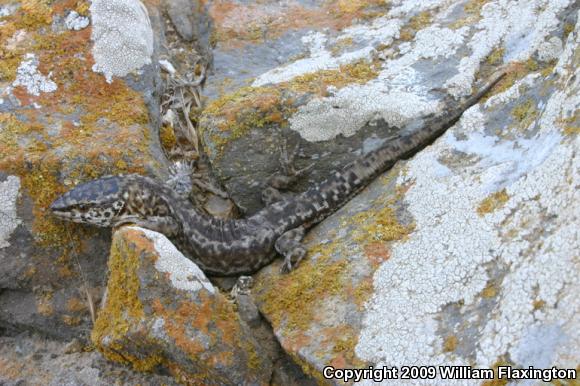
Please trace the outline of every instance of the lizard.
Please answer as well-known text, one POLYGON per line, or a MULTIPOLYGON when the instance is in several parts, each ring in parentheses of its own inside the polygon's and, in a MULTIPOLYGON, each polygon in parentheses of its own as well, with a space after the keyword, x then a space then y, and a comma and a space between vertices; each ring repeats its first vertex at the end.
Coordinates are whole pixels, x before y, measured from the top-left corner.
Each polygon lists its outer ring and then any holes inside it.
POLYGON ((389 169, 400 159, 407 159, 433 142, 459 120, 464 111, 479 101, 504 75, 506 71, 500 71, 490 77, 487 83, 475 93, 439 114, 433 114, 423 118, 420 129, 402 135, 363 155, 340 170, 333 173, 325 180, 312 186, 304 192, 272 202, 253 215, 240 219, 218 219, 196 210, 190 202, 167 186, 149 177, 136 174, 107 176, 81 184, 57 198, 50 206, 52 213, 60 219, 104 227, 116 227, 126 224, 133 224, 162 233, 172 241, 180 251, 193 261, 207 274, 215 276, 235 276, 251 274, 268 264, 279 254, 285 258, 280 271, 284 273, 293 269, 307 253, 301 242, 306 230, 322 220, 341 207, 379 175, 389 169))

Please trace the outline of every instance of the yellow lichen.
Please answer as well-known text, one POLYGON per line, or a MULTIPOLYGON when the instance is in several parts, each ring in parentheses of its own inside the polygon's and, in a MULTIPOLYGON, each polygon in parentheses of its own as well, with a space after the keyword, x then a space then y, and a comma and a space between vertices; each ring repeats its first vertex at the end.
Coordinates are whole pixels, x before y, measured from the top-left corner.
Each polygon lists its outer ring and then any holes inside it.
POLYGON ((48 0, 23 0, 19 12, 22 12, 22 16, 20 20, 20 26, 29 29, 36 29, 40 25, 46 25, 52 23, 52 9, 48 0))
POLYGON ((400 39, 403 41, 411 41, 414 37, 417 32, 431 23, 432 17, 430 11, 424 11, 412 17, 406 25, 401 29, 400 34, 400 39))
POLYGON ((526 128, 530 125, 535 121, 539 114, 539 113, 533 100, 529 99, 515 107, 512 111, 512 118, 518 122, 518 126, 522 128, 526 128))
POLYGON ((468 0, 464 6, 464 10, 467 16, 464 18, 459 19, 453 22, 449 28, 456 29, 460 28, 466 25, 473 25, 481 19, 481 8, 490 0, 468 0))
MULTIPOLYGON (((84 1, 51 2, 30 0, 23 3, 21 10, 8 18, 7 22, 0 27, 0 36, 8 38, 18 28, 27 28, 26 37, 20 45, 10 49, 0 42, 0 56, 7 54, 8 60, 0 63, 0 76, 11 80, 15 75, 17 65, 25 52, 33 51, 39 60, 39 71, 44 74, 52 73, 51 79, 57 83, 58 89, 52 93, 43 93, 39 96, 29 95, 24 87, 14 87, 13 94, 24 106, 19 115, 1 114, 0 119, 0 169, 20 177, 25 191, 32 198, 34 219, 33 228, 36 243, 72 250, 80 248, 80 242, 95 232, 81 227, 73 227, 54 220, 46 209, 53 200, 67 189, 60 180, 60 171, 69 159, 75 159, 67 169, 68 179, 76 183, 105 174, 143 170, 142 154, 147 152, 148 129, 145 125, 148 120, 148 113, 140 94, 132 90, 123 82, 117 80, 109 86, 102 76, 91 71, 92 61, 90 54, 90 28, 80 31, 53 32, 36 30, 46 23, 50 15, 61 14, 67 9, 88 7, 88 3, 84 1), (67 116, 74 113, 80 117, 81 127, 75 127, 67 116), (43 115, 39 115, 34 109, 25 109, 33 102, 42 106, 43 115), (47 133, 50 126, 58 129, 57 135, 47 133), (118 141, 110 141, 114 134, 118 141), (107 123, 114 127, 108 129, 107 123)), ((62 277, 70 277, 70 267, 63 266, 58 268, 62 277)))
POLYGON ((391 205, 386 205, 385 207, 377 211, 373 208, 353 216, 352 221, 362 225, 359 230, 355 230, 353 238, 355 241, 369 243, 374 241, 387 242, 402 239, 414 230, 414 225, 404 225, 400 224, 391 205))
POLYGON ((565 135, 569 136, 576 135, 580 134, 580 126, 566 126, 563 131, 565 135))
POLYGON ((456 350, 458 344, 458 340, 456 336, 452 335, 451 335, 447 337, 446 337, 443 343, 443 351, 446 352, 452 352, 456 350))
POLYGON ((52 316, 54 313, 54 306, 52 302, 53 296, 53 292, 43 292, 36 297, 36 305, 38 313, 44 316, 52 316))
POLYGON ((260 301, 264 303, 264 310, 275 328, 281 328, 283 321, 286 330, 291 330, 305 331, 312 321, 316 306, 321 300, 333 295, 340 295, 344 285, 342 281, 348 262, 344 260, 332 261, 331 257, 337 245, 320 244, 309 249, 308 254, 298 267, 290 273, 271 282, 266 286, 264 282, 257 285, 262 288, 259 295, 260 301), (316 261, 312 261, 314 256, 317 256, 316 261))
MULTIPOLYGON (((128 332, 144 319, 144 308, 139 297, 140 283, 137 271, 140 265, 139 256, 135 251, 136 247, 117 234, 112 245, 108 264, 110 274, 107 289, 107 298, 105 307, 100 310, 91 335, 92 342, 108 359, 126 364, 130 364, 139 371, 149 371, 160 363, 161 357, 154 352, 146 358, 138 357, 126 351, 122 343, 127 337, 128 332)), ((127 232, 137 232, 132 230, 127 232)))
POLYGON ((272 125, 283 127, 287 125, 288 119, 295 110, 293 106, 294 100, 292 95, 298 94, 311 93, 322 96, 326 96, 328 87, 332 86, 338 89, 351 84, 363 84, 378 76, 379 63, 361 60, 354 63, 342 65, 338 69, 330 70, 323 70, 298 76, 290 81, 280 83, 275 86, 255 87, 243 87, 234 92, 223 96, 211 102, 201 113, 202 127, 217 128, 209 134, 212 142, 217 148, 219 157, 227 143, 241 137, 246 134, 252 129, 265 127, 272 125))
POLYGON ((546 303, 545 301, 540 299, 537 299, 533 301, 533 308, 534 310, 538 310, 542 309, 545 305, 546 303))
POLYGON ((495 49, 488 55, 487 59, 487 63, 494 66, 502 63, 505 53, 505 48, 503 47, 499 47, 495 49))
POLYGON ((78 326, 81 322, 82 321, 80 317, 76 316, 68 315, 62 315, 62 320, 66 325, 73 326, 78 326))
POLYGON ((574 31, 575 26, 571 23, 565 23, 564 26, 563 31, 563 35, 564 41, 572 31, 574 31))
POLYGON ((484 298, 494 298, 497 294, 497 289, 495 284, 493 283, 489 283, 483 290, 480 295, 484 298))
POLYGON ((162 147, 167 151, 171 150, 177 143, 177 142, 174 131, 172 127, 168 125, 164 125, 160 128, 160 132, 159 136, 162 147))
POLYGON ((477 213, 481 216, 492 212, 504 206, 509 199, 509 195, 507 194, 506 189, 503 189, 494 193, 493 193, 481 201, 477 209, 477 213))
POLYGON ((86 311, 88 307, 86 302, 85 302, 78 298, 74 297, 67 299, 66 305, 66 309, 70 312, 79 312, 86 311))
POLYGON ((499 379, 498 371, 498 367, 503 366, 514 366, 512 365, 514 364, 509 362, 503 358, 499 358, 493 365, 492 368, 494 371, 494 379, 492 380, 488 380, 481 383, 481 386, 504 386, 508 384, 508 380, 504 378, 505 379, 499 379))
POLYGON ((354 63, 342 65, 337 69, 333 70, 322 70, 302 75, 295 78, 291 81, 282 84, 281 87, 286 87, 293 91, 303 93, 314 93, 323 96, 327 96, 327 88, 331 86, 337 89, 353 84, 363 84, 377 77, 379 73, 379 63, 361 60, 354 63))
POLYGON ((356 357, 355 348, 358 342, 358 335, 352 326, 344 325, 343 325, 326 329, 324 335, 328 338, 323 341, 324 344, 329 340, 332 345, 332 350, 334 357, 329 360, 329 364, 337 368, 354 367, 364 367, 365 362, 356 357))

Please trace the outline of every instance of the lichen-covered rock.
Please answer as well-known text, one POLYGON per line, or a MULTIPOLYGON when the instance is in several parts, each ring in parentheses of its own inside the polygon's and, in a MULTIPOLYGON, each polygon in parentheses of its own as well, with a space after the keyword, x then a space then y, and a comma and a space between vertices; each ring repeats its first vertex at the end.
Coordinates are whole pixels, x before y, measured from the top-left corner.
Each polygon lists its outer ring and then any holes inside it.
POLYGON ((481 2, 403 1, 390 2, 388 12, 384 2, 368 1, 345 2, 340 0, 308 2, 268 2, 258 5, 234 2, 214 2, 209 11, 215 18, 215 75, 208 80, 209 103, 202 115, 202 132, 214 169, 238 205, 250 214, 260 208, 260 193, 264 182, 278 167, 278 145, 283 141, 300 144, 301 154, 297 161, 299 167, 315 164, 309 175, 297 183, 296 190, 302 190, 360 155, 360 150, 373 148, 398 132, 416 129, 425 115, 445 110, 441 91, 456 97, 468 95, 477 81, 503 63, 518 62, 524 67, 516 77, 542 69, 549 72, 563 39, 573 1, 532 1, 525 4, 502 1, 481 2))
POLYGON ((255 385, 268 384, 272 370, 272 364, 249 333, 249 329, 240 319, 233 306, 208 280, 195 264, 183 256, 164 235, 136 227, 124 227, 114 234, 109 267, 110 273, 107 289, 107 296, 92 333, 93 342, 107 358, 131 365, 137 370, 148 371, 163 367, 184 383, 213 385, 234 384, 255 385))
POLYGON ((140 0, 93 0, 90 8, 93 25, 92 35, 93 45, 92 52, 95 62, 93 66, 94 71, 102 72, 106 77, 108 82, 112 81, 113 76, 122 77, 150 63, 154 44, 153 32, 147 10, 140 0))
POLYGON ((103 75, 93 71, 92 26, 83 27, 86 19, 94 16, 89 10, 89 1, 52 1, 31 0, 22 2, 19 7, 8 7, 0 26, 0 176, 0 325, 36 330, 61 338, 69 338, 87 332, 91 322, 90 305, 99 301, 103 288, 110 240, 109 231, 86 228, 60 222, 52 218, 46 210, 53 199, 78 183, 108 174, 136 172, 165 177, 165 162, 159 143, 156 118, 158 107, 156 92, 158 72, 153 64, 143 67, 139 78, 128 76, 108 83, 103 75), (69 18, 74 11, 77 15, 80 25, 69 18))
POLYGON ((334 215, 324 221, 307 234, 305 243, 309 253, 296 270, 286 275, 279 275, 280 262, 276 262, 259 273, 253 294, 260 310, 273 326, 274 331, 282 346, 302 367, 305 372, 320 379, 323 366, 330 365, 339 368, 359 367, 370 363, 357 357, 354 352, 365 314, 365 304, 373 289, 372 278, 377 268, 390 257, 390 247, 394 241, 406 240, 414 229, 412 219, 406 215, 402 199, 402 191, 395 189, 394 178, 401 169, 397 169, 379 179, 334 215))
MULTIPOLYGON (((517 24, 523 14, 543 20, 541 31, 550 21, 564 43, 557 60, 544 69, 533 60, 517 65, 491 97, 468 110, 458 123, 436 142, 409 161, 382 176, 335 214, 317 226, 307 238, 309 253, 306 261, 287 277, 279 277, 274 266, 260 272, 255 295, 260 309, 271 322, 284 348, 320 379, 323 366, 350 367, 354 365, 391 366, 427 365, 460 365, 493 369, 499 362, 521 367, 577 369, 580 362, 580 304, 578 283, 580 239, 579 235, 580 141, 580 25, 576 12, 573 26, 563 26, 538 10, 527 15, 525 5, 516 13, 515 3, 490 2, 484 8, 483 19, 495 14, 496 7, 507 7, 517 24)), ((509 49, 526 51, 530 46, 508 34, 513 41, 500 56, 517 54, 509 49)), ((469 384, 473 383, 438 379, 413 382, 417 384, 469 384)), ((553 10, 559 3, 550 2, 545 10, 553 10)), ((384 384, 400 384, 401 380, 393 380, 384 384)))
POLYGON ((74 340, 67 343, 46 338, 35 334, 22 333, 14 336, 0 336, 0 382, 3 386, 24 385, 35 385, 58 386, 68 385, 81 386, 87 385, 94 386, 124 385, 131 386, 157 386, 161 385, 172 386, 179 384, 171 376, 138 372, 134 371, 127 367, 107 360, 100 353, 89 346, 84 346, 79 340, 74 340))

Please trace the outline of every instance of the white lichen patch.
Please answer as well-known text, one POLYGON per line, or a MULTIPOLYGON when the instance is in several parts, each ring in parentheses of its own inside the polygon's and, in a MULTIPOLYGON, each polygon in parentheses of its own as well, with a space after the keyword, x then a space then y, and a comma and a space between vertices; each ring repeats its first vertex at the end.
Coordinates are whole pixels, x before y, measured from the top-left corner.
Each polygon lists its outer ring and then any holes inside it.
POLYGON ((355 51, 346 53, 338 57, 333 57, 331 52, 325 49, 324 45, 327 39, 324 35, 318 32, 314 32, 303 37, 302 42, 309 47, 310 52, 310 56, 306 58, 300 59, 288 65, 273 69, 259 76, 252 84, 253 87, 258 87, 267 84, 274 84, 288 81, 298 76, 305 74, 322 70, 337 69, 342 65, 354 62, 361 59, 370 58, 372 52, 374 52, 374 48, 370 46, 365 47, 355 51))
POLYGON ((378 77, 362 85, 352 85, 338 90, 334 95, 324 98, 314 99, 300 108, 289 120, 291 129, 296 131, 307 141, 324 141, 332 139, 339 135, 347 137, 353 135, 366 124, 381 119, 391 126, 402 127, 411 121, 425 115, 437 112, 440 107, 438 102, 428 97, 429 90, 419 72, 413 69, 412 65, 423 58, 433 59, 453 55, 464 39, 465 29, 455 31, 445 28, 431 27, 418 34, 415 42, 407 47, 401 57, 386 64, 378 77))
MULTIPOLYGON (((389 125, 402 127, 412 119, 422 115, 436 112, 439 106, 437 102, 415 93, 389 87, 383 79, 379 78, 361 86, 351 86, 338 90, 334 96, 321 99, 315 99, 299 109, 300 110, 289 119, 291 129, 297 131, 305 140, 313 142, 330 140, 340 135, 347 137, 353 135, 366 124, 383 118, 389 125)), ((414 76, 414 70, 410 69, 406 74, 400 73, 401 77, 406 75, 410 77, 414 76)))
MULTIPOLYGON (((356 347, 357 356, 378 366, 455 364, 489 368, 501 358, 509 358, 516 365, 525 368, 529 366, 575 368, 580 361, 580 282, 577 278, 580 271, 580 171, 580 135, 562 136, 562 119, 580 109, 580 78, 566 72, 566 77, 554 81, 560 88, 549 97, 537 122, 537 131, 532 138, 518 138, 508 141, 486 134, 486 113, 476 106, 467 112, 457 126, 408 163, 406 174, 399 177, 398 183, 408 187, 404 199, 417 227, 408 240, 394 245, 389 260, 383 263, 374 276, 375 294, 368 304, 365 322, 356 347), (444 349, 440 328, 449 328, 457 334, 475 326, 478 333, 471 345, 462 350, 471 353, 466 357, 444 349), (507 203, 486 213, 478 213, 478 205, 492 193, 504 188, 507 203), (445 308, 449 303, 459 307, 459 315, 470 315, 455 326, 441 326, 445 308), (482 292, 491 282, 494 286, 495 305, 491 311, 480 310, 482 292), (441 159, 459 151, 464 162, 456 161, 442 173, 441 159)), ((494 100, 490 99, 487 105, 501 104, 518 97, 517 89, 524 85, 541 89, 538 78, 531 75, 494 100)), ((562 67, 570 66, 577 56, 578 41, 568 39, 577 52, 564 50, 562 67)), ((454 384, 448 380, 430 380, 424 384, 454 384)))
POLYGON ((379 45, 388 47, 398 36, 403 22, 398 19, 392 19, 381 17, 374 20, 370 25, 358 25, 347 28, 336 38, 337 43, 344 40, 353 40, 367 45, 363 47, 336 57, 326 47, 329 38, 321 32, 312 32, 301 38, 304 45, 308 47, 309 55, 305 58, 300 59, 286 65, 271 70, 256 78, 252 85, 256 87, 268 84, 274 84, 289 81, 298 76, 322 70, 338 69, 341 65, 352 63, 362 59, 370 59, 376 51, 374 47, 379 45))
POLYGON ((389 2, 392 8, 389 12, 389 17, 405 17, 409 15, 414 15, 423 12, 427 11, 431 11, 438 8, 450 3, 448 0, 394 0, 389 2))
POLYGON ((158 257, 155 263, 155 268, 160 272, 168 274, 173 286, 178 289, 190 292, 195 292, 204 289, 213 294, 215 289, 197 265, 187 258, 161 233, 138 227, 128 227, 137 230, 141 232, 154 243, 155 248, 158 253, 158 257))
MULTIPOLYGON (((9 4, 1 4, 0 7, 0 17, 4 17, 12 15, 20 6, 20 4, 16 3, 11 3, 9 4)), ((0 22, 1 26, 2 22, 0 22)))
POLYGON ((29 94, 36 96, 40 95, 41 92, 55 92, 57 88, 57 84, 50 79, 51 75, 45 76, 38 71, 38 60, 34 54, 29 53, 24 56, 24 59, 19 66, 17 70, 17 75, 15 80, 12 84, 13 87, 23 86, 29 94))
POLYGON ((71 11, 65 19, 65 26, 70 30, 77 30, 75 31, 81 30, 85 28, 89 25, 90 21, 88 17, 80 15, 75 11, 71 11))
POLYGON ((553 55, 556 48, 552 47, 555 42, 546 46, 549 36, 558 29, 562 22, 556 16, 571 4, 571 0, 533 0, 517 2, 505 0, 487 2, 481 11, 482 18, 475 27, 477 31, 471 38, 467 46, 472 52, 460 60, 459 73, 447 81, 445 85, 455 96, 461 96, 469 94, 476 74, 482 62, 496 49, 504 48, 505 52, 503 58, 504 62, 515 61, 525 61, 538 51, 544 56, 553 55))
POLYGON ((8 176, 5 181, 0 182, 0 249, 9 246, 8 239, 12 233, 21 222, 21 221, 17 216, 17 203, 20 187, 20 179, 15 176, 8 176))
POLYGON ((92 51, 95 62, 93 71, 103 73, 109 83, 113 76, 121 77, 150 63, 154 45, 153 34, 147 10, 139 0, 94 0, 90 8, 93 25, 92 36, 94 43, 92 51))

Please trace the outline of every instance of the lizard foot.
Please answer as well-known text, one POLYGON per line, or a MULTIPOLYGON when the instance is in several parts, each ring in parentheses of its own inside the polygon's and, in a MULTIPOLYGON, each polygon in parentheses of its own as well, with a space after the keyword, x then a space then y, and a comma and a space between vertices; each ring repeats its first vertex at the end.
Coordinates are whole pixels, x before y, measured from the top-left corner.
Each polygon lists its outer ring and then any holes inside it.
POLYGON ((242 275, 237 280, 234 286, 231 291, 231 296, 235 299, 239 295, 247 295, 249 294, 254 283, 254 279, 250 276, 246 276, 242 275))
POLYGON ((279 161, 281 170, 275 173, 268 179, 267 184, 273 188, 287 190, 290 186, 296 182, 296 180, 308 172, 314 165, 313 163, 301 169, 296 169, 294 163, 296 156, 299 152, 299 144, 296 145, 292 152, 288 152, 286 141, 284 141, 280 147, 280 157, 279 161))
POLYGON ((284 261, 280 272, 284 274, 294 269, 304 257, 306 254, 306 250, 301 243, 305 233, 305 228, 301 226, 299 227, 285 232, 282 236, 278 238, 275 244, 275 248, 277 252, 284 256, 284 261))
POLYGON ((283 200, 283 196, 281 192, 277 189, 270 186, 269 186, 262 190, 262 192, 261 199, 263 204, 266 205, 270 205, 276 202, 283 200))

